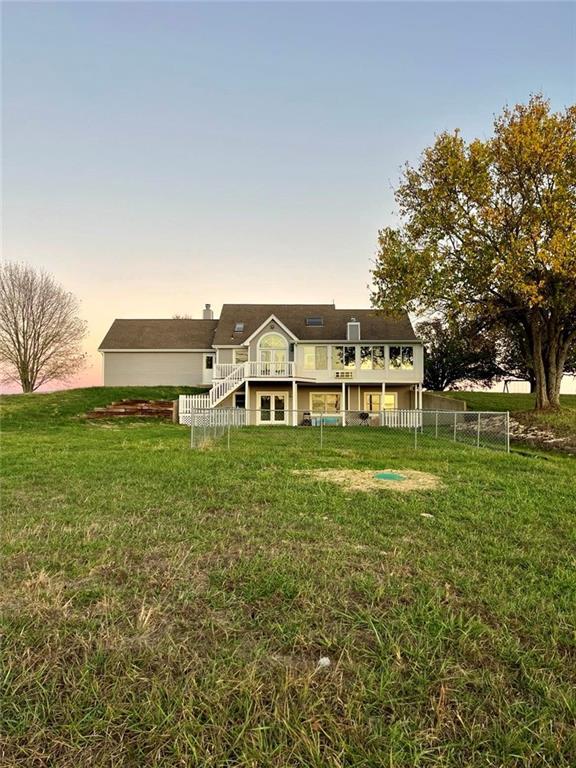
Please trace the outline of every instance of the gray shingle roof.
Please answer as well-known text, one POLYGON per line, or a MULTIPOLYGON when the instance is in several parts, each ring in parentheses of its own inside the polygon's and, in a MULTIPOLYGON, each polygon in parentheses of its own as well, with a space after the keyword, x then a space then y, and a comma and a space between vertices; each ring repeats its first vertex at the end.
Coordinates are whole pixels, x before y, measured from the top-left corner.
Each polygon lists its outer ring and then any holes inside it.
POLYGON ((370 309, 336 309, 333 304, 317 305, 303 304, 299 305, 257 304, 224 304, 214 338, 214 345, 241 344, 248 338, 273 314, 300 340, 321 340, 332 341, 347 340, 347 323, 354 318, 360 323, 361 340, 371 341, 380 340, 417 340, 407 313, 395 318, 383 316, 370 309), (306 317, 323 317, 323 326, 306 326, 306 317), (244 322, 244 331, 236 334, 234 328, 237 322, 244 322))
POLYGON ((298 339, 306 341, 344 341, 347 337, 347 323, 353 319, 360 322, 361 340, 371 341, 384 340, 394 341, 417 340, 407 313, 395 318, 383 316, 370 309, 337 309, 331 304, 318 305, 306 304, 224 304, 219 320, 173 319, 116 319, 98 349, 207 349, 215 345, 232 345, 241 344, 255 332, 271 315, 275 315, 298 339), (307 326, 305 320, 310 317, 322 317, 323 326, 307 326), (243 332, 234 332, 237 323, 243 323, 243 332))
POLYGON ((208 349, 212 347, 215 329, 218 324, 218 320, 176 319, 116 319, 113 323, 100 345, 99 349, 208 349))

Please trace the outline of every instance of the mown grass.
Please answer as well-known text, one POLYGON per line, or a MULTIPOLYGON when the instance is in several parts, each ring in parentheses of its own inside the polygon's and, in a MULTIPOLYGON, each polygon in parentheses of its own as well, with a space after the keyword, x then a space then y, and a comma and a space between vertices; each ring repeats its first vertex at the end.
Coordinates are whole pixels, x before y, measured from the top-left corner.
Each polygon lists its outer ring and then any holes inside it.
POLYGON ((571 766, 576 764, 574 630, 574 468, 572 460, 552 455, 534 458, 457 446, 421 445, 415 452, 411 440, 366 441, 361 429, 341 430, 320 452, 312 431, 262 427, 232 433, 232 451, 219 444, 206 451, 190 451, 187 428, 161 423, 88 423, 79 416, 94 404, 94 391, 6 398, 2 437, 3 493, 1 761, 2 766, 393 766, 571 766), (317 467, 420 469, 440 476, 444 489, 403 495, 388 491, 365 495, 293 475, 291 470, 317 467), (332 660, 328 669, 316 669, 323 655, 332 660))
MULTIPOLYGON (((533 410, 535 405, 535 394, 485 392, 475 392, 459 391, 455 392, 436 393, 467 401, 468 409, 478 411, 501 411, 520 412, 533 410)), ((576 395, 561 395, 560 399, 562 410, 576 410, 576 395)))

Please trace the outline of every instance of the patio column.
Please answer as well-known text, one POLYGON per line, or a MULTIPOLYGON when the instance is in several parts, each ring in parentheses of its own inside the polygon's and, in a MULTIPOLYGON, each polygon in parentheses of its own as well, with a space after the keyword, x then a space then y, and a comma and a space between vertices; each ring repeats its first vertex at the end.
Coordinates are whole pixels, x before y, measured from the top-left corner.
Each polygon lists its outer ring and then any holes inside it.
POLYGON ((383 381, 381 385, 381 407, 380 420, 381 426, 384 426, 384 421, 385 401, 386 387, 386 383, 383 381))
POLYGON ((246 380, 245 385, 245 405, 246 413, 245 424, 250 426, 251 420, 251 414, 250 395, 250 391, 249 382, 250 381, 246 380))
POLYGON ((341 414, 342 426, 346 426, 346 386, 344 380, 342 383, 341 407, 341 414))
POLYGON ((295 380, 293 380, 292 385, 292 426, 297 426, 298 422, 298 393, 297 384, 295 380))

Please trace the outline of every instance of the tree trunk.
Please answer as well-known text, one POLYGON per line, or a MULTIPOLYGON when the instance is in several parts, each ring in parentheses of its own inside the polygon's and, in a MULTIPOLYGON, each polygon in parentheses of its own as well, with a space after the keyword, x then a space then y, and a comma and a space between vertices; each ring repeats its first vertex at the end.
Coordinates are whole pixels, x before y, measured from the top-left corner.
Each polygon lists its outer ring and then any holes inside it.
POLYGON ((542 331, 538 318, 535 314, 531 319, 530 328, 530 338, 532 349, 533 368, 535 381, 535 391, 536 395, 535 410, 546 410, 551 407, 548 395, 548 391, 546 369, 544 362, 542 331))
POLYGON ((531 323, 531 336, 536 399, 535 410, 560 409, 560 391, 567 351, 567 345, 561 344, 554 322, 550 320, 544 323, 542 318, 534 317, 531 323), (543 325, 547 326, 543 334, 543 325))

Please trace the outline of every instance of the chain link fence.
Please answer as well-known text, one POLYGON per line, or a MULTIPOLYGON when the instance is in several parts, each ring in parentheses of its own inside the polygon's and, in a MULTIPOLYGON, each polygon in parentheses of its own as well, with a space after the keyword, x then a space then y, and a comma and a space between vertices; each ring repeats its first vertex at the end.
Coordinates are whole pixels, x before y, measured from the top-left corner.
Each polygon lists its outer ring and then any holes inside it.
POLYGON ((454 445, 509 451, 509 412, 482 412, 415 410, 389 410, 377 412, 353 411, 326 413, 313 413, 309 411, 207 408, 193 410, 190 415, 191 448, 203 449, 217 443, 232 448, 241 441, 236 439, 239 434, 250 435, 253 440, 273 429, 275 433, 275 446, 299 446, 317 449, 356 447, 407 447, 411 448, 454 445))

